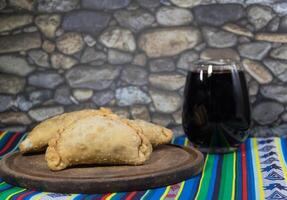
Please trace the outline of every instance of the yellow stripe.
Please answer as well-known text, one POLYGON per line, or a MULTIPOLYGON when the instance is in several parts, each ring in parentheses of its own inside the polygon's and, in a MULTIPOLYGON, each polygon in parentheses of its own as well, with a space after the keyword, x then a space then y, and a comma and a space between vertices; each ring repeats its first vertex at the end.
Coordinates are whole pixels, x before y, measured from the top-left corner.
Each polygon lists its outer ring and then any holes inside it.
POLYGON ((282 168, 282 169, 284 176, 285 182, 287 182, 287 170, 286 165, 284 161, 282 147, 280 143, 280 139, 278 138, 274 138, 274 139, 276 146, 278 154, 279 161, 282 168))
POLYGON ((8 200, 13 196, 18 193, 25 191, 27 189, 24 189, 20 190, 9 195, 6 199, 7 200, 8 200))
POLYGON ((8 132, 9 131, 5 131, 6 132, 2 133, 1 137, 0 135, 0 141, 8 132))
POLYGON ((236 181, 235 183, 236 179, 235 176, 236 178, 236 152, 234 152, 233 155, 233 173, 232 186, 233 184, 232 189, 232 193, 231 195, 232 199, 235 199, 235 191, 236 181))
POLYGON ((179 196, 180 198, 180 194, 181 194, 185 184, 185 182, 184 180, 181 184, 180 188, 175 198, 175 200, 178 200, 179 196))
POLYGON ((184 146, 188 146, 188 139, 186 138, 185 137, 184 146))
POLYGON ((257 141, 257 140, 253 138, 252 141, 254 149, 253 147, 253 149, 255 157, 256 169, 257 169, 258 183, 258 188, 257 188, 259 191, 259 199, 265 199, 264 195, 263 182, 263 178, 262 176, 260 163, 258 150, 257 141))
MULTIPOLYGON (((204 166, 202 172, 202 174, 199 186, 198 188, 201 188, 202 187, 202 183, 204 179, 204 175, 206 174, 204 174, 206 167, 207 161, 209 157, 209 154, 207 154, 204 166)), ((198 199, 199 192, 198 191, 200 190, 198 190, 196 195, 195 199, 198 199)))
POLYGON ((72 200, 76 197, 80 195, 78 194, 73 194, 66 199, 67 200, 72 200))
POLYGON ((164 200, 168 193, 171 187, 172 186, 168 186, 160 199, 160 200, 164 200))
MULTIPOLYGON (((44 197, 50 194, 54 194, 56 193, 46 192, 42 192, 32 197, 32 200, 40 200, 44 197)), ((66 200, 73 200, 75 196, 76 197, 80 194, 72 194, 70 197, 70 194, 67 198, 66 196, 66 200)))
POLYGON ((47 192, 46 192, 42 192, 32 197, 32 200, 40 200, 42 197, 47 195, 48 194, 52 194, 47 192))
POLYGON ((110 200, 112 197, 116 195, 116 193, 113 193, 107 197, 106 200, 110 200))
MULTIPOLYGON (((31 198, 33 200, 40 200, 44 197, 45 197, 50 194, 54 194, 56 193, 46 192, 42 192, 36 195, 31 198)), ((71 200, 75 198, 73 197, 76 197, 80 194, 73 194, 70 196, 66 197, 66 200, 71 200)))

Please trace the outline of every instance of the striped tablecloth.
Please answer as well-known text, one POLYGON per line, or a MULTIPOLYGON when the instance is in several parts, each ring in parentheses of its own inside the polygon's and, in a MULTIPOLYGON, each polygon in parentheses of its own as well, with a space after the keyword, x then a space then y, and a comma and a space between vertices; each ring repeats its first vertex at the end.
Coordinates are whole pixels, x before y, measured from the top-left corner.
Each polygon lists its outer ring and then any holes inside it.
MULTIPOLYGON (((0 185, 0 200, 8 199, 17 200, 24 200, 28 199, 39 200, 84 200, 97 199, 102 200, 109 199, 113 200, 128 199, 178 199, 182 200, 189 199, 217 199, 221 200, 238 199, 258 199, 279 200, 287 199, 287 139, 274 137, 275 138, 250 138, 243 144, 237 152, 223 155, 213 154, 206 155, 205 165, 202 174, 177 184, 166 187, 144 191, 138 191, 130 192, 86 195, 82 194, 60 194, 36 191, 21 188, 10 185, 1 180, 0 185)), ((0 155, 1 157, 10 152, 17 150, 17 146, 20 142, 25 137, 25 133, 13 132, 0 132, 0 155)), ((173 140, 173 144, 186 145, 190 145, 188 141, 185 137, 178 137, 173 140)))

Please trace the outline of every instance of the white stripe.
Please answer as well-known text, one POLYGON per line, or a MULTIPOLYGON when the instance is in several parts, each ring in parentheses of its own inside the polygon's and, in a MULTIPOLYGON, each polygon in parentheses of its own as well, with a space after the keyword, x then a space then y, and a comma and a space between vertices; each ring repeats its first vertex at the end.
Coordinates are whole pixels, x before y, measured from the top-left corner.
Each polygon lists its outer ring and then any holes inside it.
POLYGON ((252 158, 253 171, 254 177, 255 195, 255 199, 258 200, 256 199, 260 200, 260 194, 258 188, 259 190, 258 177, 256 165, 256 162, 254 150, 252 145, 254 138, 250 138, 250 146, 252 158))

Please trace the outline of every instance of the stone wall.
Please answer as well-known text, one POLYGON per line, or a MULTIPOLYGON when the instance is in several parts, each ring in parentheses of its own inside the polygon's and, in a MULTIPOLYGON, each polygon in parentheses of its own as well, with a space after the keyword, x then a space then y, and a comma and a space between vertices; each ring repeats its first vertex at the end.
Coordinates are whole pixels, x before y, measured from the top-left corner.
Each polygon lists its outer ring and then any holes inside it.
POLYGON ((11 130, 20 130, 30 129, 38 122, 60 113, 86 108, 110 107, 117 113, 124 116, 148 120, 173 128, 177 134, 181 134, 181 104, 186 72, 192 62, 198 59, 207 59, 223 57, 242 61, 246 73, 253 110, 253 126, 258 131, 252 135, 284 135, 286 130, 287 114, 286 108, 287 98, 287 18, 287 2, 283 0, 154 0, 40 0, 0 0, 0 127, 11 130))

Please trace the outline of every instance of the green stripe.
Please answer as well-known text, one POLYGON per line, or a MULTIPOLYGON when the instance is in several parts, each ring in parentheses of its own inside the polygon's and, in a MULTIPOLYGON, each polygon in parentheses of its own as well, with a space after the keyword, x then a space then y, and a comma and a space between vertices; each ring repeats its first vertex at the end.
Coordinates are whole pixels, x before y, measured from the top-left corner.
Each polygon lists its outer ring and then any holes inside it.
MULTIPOLYGON (((11 194, 16 194, 21 192, 25 189, 17 187, 14 187, 10 189, 2 192, 0 194, 0 199, 3 200, 8 200, 8 198, 11 194)), ((15 195, 11 195, 13 196, 15 195)))
POLYGON ((215 155, 209 154, 208 154, 206 158, 205 168, 204 169, 200 183, 200 187, 198 193, 197 191, 196 199, 199 200, 205 200, 209 191, 209 187, 210 181, 213 177, 214 179, 212 172, 214 165, 215 155))
POLYGON ((233 171, 234 165, 233 160, 234 162, 234 153, 228 153, 230 154, 225 154, 223 159, 221 177, 221 181, 220 186, 218 199, 224 199, 228 200, 232 199, 233 181, 233 176, 234 176, 233 171))

